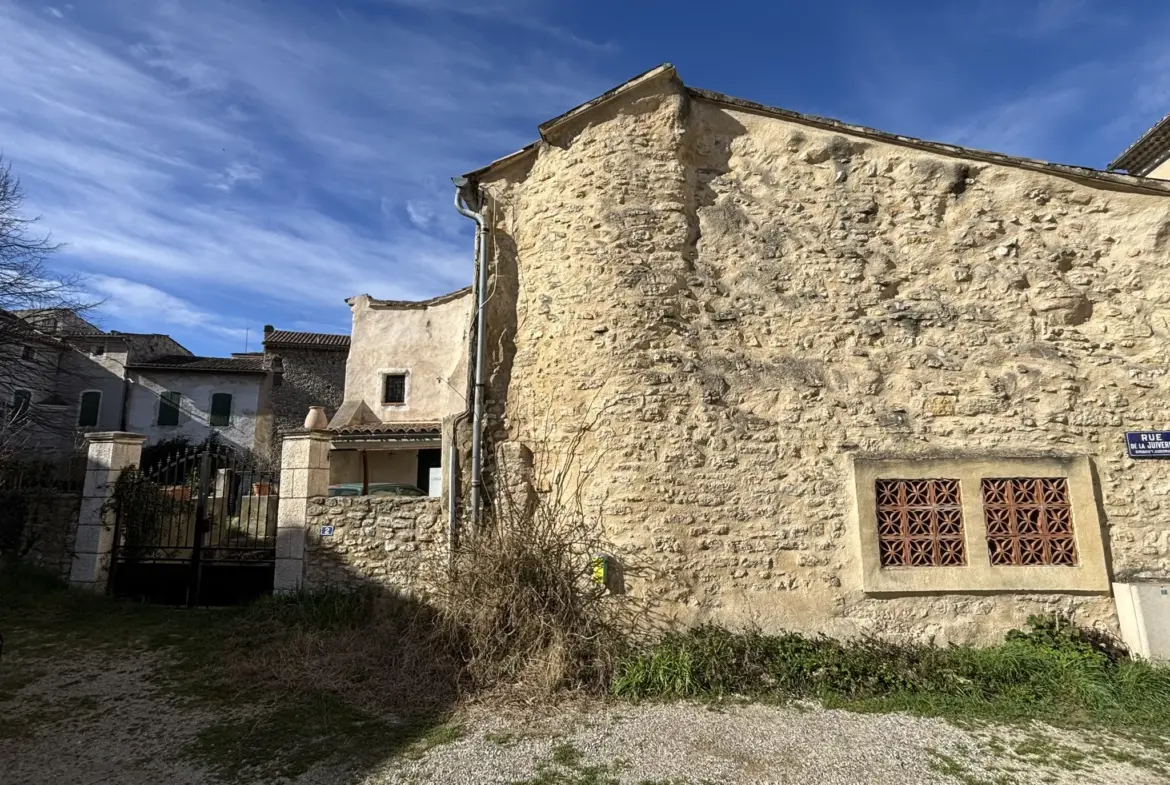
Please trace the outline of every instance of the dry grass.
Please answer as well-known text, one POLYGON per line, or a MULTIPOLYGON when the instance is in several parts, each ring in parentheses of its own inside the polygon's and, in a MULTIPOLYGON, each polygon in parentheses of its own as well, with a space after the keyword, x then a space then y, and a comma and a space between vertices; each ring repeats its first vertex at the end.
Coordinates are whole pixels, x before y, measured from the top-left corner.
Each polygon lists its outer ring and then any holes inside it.
POLYGON ((592 580, 592 554, 611 552, 597 518, 584 513, 578 485, 567 491, 570 473, 561 468, 545 493, 537 493, 523 482, 499 482, 482 525, 458 542, 451 563, 416 575, 418 585, 431 587, 413 596, 393 594, 377 586, 349 592, 332 591, 288 599, 272 599, 253 606, 228 637, 222 665, 236 684, 261 684, 288 689, 325 691, 370 714, 436 714, 466 700, 481 697, 537 702, 568 691, 604 695, 622 662, 649 627, 645 606, 592 580))
POLYGON ((349 591, 330 591, 262 601, 253 606, 231 629, 220 646, 221 667, 231 683, 297 693, 320 692, 342 699, 345 704, 375 716, 404 718, 442 714, 450 710, 463 690, 463 669, 449 627, 435 608, 414 599, 368 589, 349 591))
POLYGON ((606 551, 598 529, 570 509, 538 499, 530 514, 521 514, 517 506, 497 504, 480 532, 459 547, 448 579, 437 596, 442 615, 453 631, 470 684, 478 690, 489 686, 513 688, 538 697, 565 690, 604 691, 639 624, 640 609, 627 599, 610 593, 605 587, 591 580, 592 554, 606 551))

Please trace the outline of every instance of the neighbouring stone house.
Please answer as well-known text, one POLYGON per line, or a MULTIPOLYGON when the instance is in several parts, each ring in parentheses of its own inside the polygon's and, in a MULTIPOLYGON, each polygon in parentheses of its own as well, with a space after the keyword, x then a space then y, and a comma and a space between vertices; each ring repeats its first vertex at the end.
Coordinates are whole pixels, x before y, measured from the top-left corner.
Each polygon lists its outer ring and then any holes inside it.
MULTIPOLYGON (((579 472, 570 482, 605 527, 630 593, 653 598, 684 622, 760 623, 764 628, 973 642, 992 639, 1039 611, 1067 611, 1083 622, 1117 629, 1110 580, 1170 574, 1170 463, 1128 458, 1124 431, 1170 427, 1170 183, 959 148, 812 117, 688 87, 665 65, 540 126, 539 142, 466 176, 462 194, 487 222, 488 455, 518 443, 536 452, 534 489, 546 493, 552 484, 540 456, 575 443, 579 472)), ((1132 164, 1138 174, 1155 173, 1170 144, 1132 164)))
POLYGON ((343 401, 346 376, 346 362, 350 346, 350 335, 281 330, 267 324, 264 328, 263 355, 264 367, 271 372, 267 396, 270 402, 270 416, 262 418, 261 430, 268 436, 273 457, 279 456, 281 433, 301 428, 310 405, 324 406, 327 416, 332 416, 343 401))
POLYGON ((256 420, 267 412, 268 373, 259 355, 243 355, 227 358, 198 357, 167 335, 105 331, 71 313, 55 311, 15 314, 25 325, 19 334, 5 339, 5 356, 0 366, 0 395, 7 406, 3 431, 18 438, 21 456, 54 456, 76 450, 86 432, 129 431, 145 435, 147 445, 180 438, 199 444, 213 434, 226 443, 250 451, 262 447, 265 434, 257 431, 256 420), (16 416, 27 409, 29 416, 16 416))
POLYGON ((263 453, 266 449, 265 435, 257 426, 270 407, 266 397, 269 375, 260 356, 239 355, 223 358, 187 355, 166 355, 133 361, 127 364, 129 384, 126 406, 126 431, 146 435, 148 446, 164 440, 181 439, 197 445, 213 433, 222 442, 248 452, 263 453))

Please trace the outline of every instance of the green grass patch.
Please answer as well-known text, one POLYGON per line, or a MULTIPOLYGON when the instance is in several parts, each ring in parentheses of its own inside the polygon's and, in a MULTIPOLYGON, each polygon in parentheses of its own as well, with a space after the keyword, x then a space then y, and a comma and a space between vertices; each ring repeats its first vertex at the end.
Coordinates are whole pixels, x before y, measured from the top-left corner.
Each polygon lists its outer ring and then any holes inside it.
POLYGON ((358 768, 371 765, 399 753, 434 746, 433 733, 442 735, 444 726, 418 722, 396 723, 371 716, 330 695, 314 694, 299 700, 285 701, 259 710, 241 713, 236 719, 220 722, 204 728, 183 751, 189 759, 209 769, 219 779, 229 782, 271 781, 299 776, 316 764, 333 760, 358 768))
POLYGON ((1016 781, 1005 774, 996 774, 990 778, 974 773, 961 761, 954 757, 935 750, 928 750, 929 758, 928 765, 933 771, 949 777, 962 785, 1016 785, 1016 781))
POLYGON ((711 625, 672 635, 623 662, 612 685, 613 694, 628 698, 716 698, 734 695, 773 700, 818 699, 827 706, 866 711, 903 711, 964 721, 1030 722, 1037 720, 1060 726, 1091 726, 1118 730, 1153 740, 1170 735, 1170 669, 1124 658, 1106 644, 1057 618, 1032 618, 1028 631, 1012 631, 1002 645, 991 647, 900 645, 869 639, 848 642, 790 634, 735 633, 711 625))

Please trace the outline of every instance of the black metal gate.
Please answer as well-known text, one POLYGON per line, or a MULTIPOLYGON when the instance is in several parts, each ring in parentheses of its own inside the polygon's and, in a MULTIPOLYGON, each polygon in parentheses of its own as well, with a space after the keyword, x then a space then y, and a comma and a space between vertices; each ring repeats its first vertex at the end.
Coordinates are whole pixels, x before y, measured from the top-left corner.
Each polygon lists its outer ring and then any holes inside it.
POLYGON ((159 603, 195 605, 223 605, 247 602, 273 590, 278 499, 277 472, 259 469, 227 447, 214 445, 182 450, 141 471, 130 468, 118 479, 112 499, 114 507, 114 540, 108 588, 115 595, 159 603))

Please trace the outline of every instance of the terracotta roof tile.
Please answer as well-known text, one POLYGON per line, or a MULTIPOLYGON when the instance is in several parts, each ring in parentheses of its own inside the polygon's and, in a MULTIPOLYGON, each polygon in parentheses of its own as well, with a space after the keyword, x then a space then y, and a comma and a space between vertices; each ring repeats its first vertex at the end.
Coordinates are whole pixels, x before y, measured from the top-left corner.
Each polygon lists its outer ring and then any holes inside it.
POLYGON ((437 436, 441 435, 441 424, 437 422, 417 423, 399 423, 383 422, 385 423, 352 425, 334 429, 335 433, 341 435, 416 435, 420 436, 429 435, 437 436))
POLYGON ((264 336, 264 346, 279 346, 330 349, 344 350, 350 347, 350 336, 342 334, 335 334, 274 330, 264 336))
POLYGON ((208 372, 265 373, 262 357, 233 357, 227 358, 169 355, 131 364, 127 367, 138 369, 176 370, 208 372))

